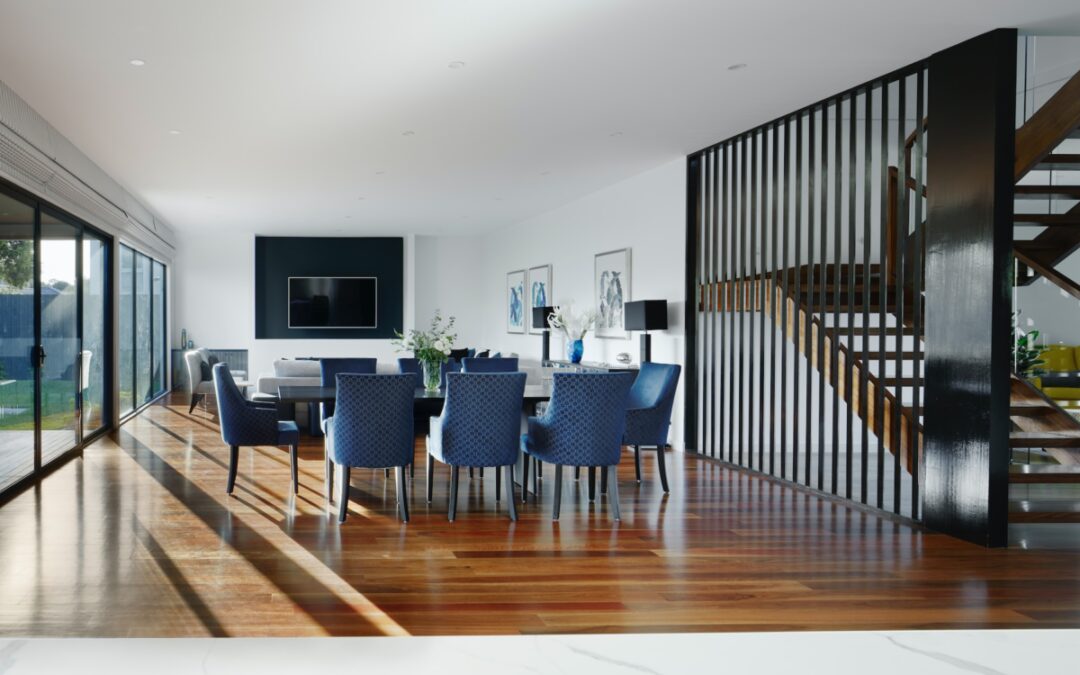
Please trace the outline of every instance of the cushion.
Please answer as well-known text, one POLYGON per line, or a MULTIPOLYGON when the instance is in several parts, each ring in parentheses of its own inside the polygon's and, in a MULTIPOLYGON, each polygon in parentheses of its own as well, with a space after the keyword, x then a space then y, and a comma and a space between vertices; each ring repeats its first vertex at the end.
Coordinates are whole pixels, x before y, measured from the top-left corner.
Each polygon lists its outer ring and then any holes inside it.
POLYGON ((490 353, 489 350, 484 350, 475 354, 475 358, 488 358, 490 353))
POLYGON ((452 349, 449 356, 452 359, 459 361, 469 356, 470 349, 464 348, 462 349, 452 349))
POLYGON ((1040 356, 1044 363, 1041 368, 1051 372, 1067 372, 1077 370, 1076 361, 1074 355, 1074 348, 1061 345, 1052 345, 1040 356))

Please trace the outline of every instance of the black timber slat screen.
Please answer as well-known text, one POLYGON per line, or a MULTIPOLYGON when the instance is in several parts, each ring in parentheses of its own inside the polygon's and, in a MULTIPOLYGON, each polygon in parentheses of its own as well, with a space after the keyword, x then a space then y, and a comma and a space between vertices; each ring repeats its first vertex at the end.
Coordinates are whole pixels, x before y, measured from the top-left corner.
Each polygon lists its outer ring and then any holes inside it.
POLYGON ((687 303, 689 394, 686 410, 688 450, 915 519, 920 517, 920 468, 922 437, 923 308, 927 129, 927 66, 922 62, 837 95, 688 156, 687 303))

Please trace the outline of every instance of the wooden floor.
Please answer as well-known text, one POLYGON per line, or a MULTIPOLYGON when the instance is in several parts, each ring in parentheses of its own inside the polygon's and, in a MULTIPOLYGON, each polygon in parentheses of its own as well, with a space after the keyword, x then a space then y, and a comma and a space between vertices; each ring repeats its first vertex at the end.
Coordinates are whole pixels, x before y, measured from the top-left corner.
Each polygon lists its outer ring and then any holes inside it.
POLYGON ((243 449, 236 494, 224 494, 227 454, 212 418, 177 401, 152 407, 33 488, 0 508, 0 634, 8 636, 221 636, 716 631, 1080 626, 1080 554, 986 549, 935 535, 703 460, 669 452, 672 494, 662 497, 652 454, 646 454, 644 485, 634 484, 632 461, 623 461, 620 474, 623 521, 613 525, 604 507, 588 505, 583 484, 568 483, 560 523, 551 523, 551 473, 539 505, 520 507, 521 521, 512 525, 494 499, 494 476, 464 481, 458 522, 445 521, 447 472, 442 466, 432 506, 422 503, 423 461, 412 484, 412 523, 398 524, 392 483, 379 472, 357 472, 349 521, 341 527, 323 511, 321 444, 309 439, 302 450, 301 495, 289 496, 287 452, 271 448, 243 449))

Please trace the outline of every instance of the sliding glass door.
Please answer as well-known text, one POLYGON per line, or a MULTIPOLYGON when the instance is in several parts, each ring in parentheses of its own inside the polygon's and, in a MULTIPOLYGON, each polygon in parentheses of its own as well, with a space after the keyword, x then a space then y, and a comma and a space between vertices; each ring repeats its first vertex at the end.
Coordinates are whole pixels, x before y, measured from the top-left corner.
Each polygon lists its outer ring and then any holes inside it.
POLYGON ((165 265, 126 246, 120 245, 120 307, 118 340, 120 357, 120 402, 121 416, 126 416, 163 394, 166 386, 165 265))
POLYGON ((109 243, 83 223, 13 190, 0 187, 0 491, 32 475, 70 451, 78 449, 87 436, 105 427, 108 419, 108 377, 110 358, 107 352, 109 321, 109 243))

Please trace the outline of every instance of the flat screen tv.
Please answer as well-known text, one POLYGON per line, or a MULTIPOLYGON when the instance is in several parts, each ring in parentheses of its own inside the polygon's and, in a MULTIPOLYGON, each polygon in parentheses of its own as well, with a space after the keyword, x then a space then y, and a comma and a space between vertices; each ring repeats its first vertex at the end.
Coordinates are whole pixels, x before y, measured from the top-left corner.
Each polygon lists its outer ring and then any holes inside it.
POLYGON ((377 328, 377 279, 373 277, 289 277, 289 305, 288 316, 290 329, 318 328, 349 329, 377 328))

